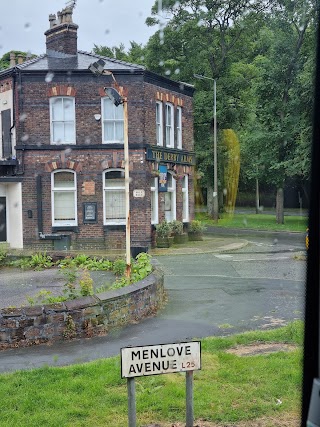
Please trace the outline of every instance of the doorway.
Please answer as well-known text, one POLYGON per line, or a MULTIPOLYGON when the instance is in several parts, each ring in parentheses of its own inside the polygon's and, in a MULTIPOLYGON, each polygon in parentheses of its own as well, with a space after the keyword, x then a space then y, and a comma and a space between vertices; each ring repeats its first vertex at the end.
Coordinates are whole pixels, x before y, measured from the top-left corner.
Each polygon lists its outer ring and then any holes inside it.
POLYGON ((7 240, 7 230, 6 211, 6 197, 0 197, 0 242, 6 242, 7 240))

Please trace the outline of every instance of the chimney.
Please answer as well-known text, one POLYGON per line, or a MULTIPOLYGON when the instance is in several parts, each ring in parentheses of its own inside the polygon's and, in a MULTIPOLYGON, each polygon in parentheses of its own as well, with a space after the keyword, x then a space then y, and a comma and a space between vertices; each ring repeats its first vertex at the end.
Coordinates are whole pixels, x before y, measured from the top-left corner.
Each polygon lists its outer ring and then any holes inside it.
POLYGON ((18 64, 22 64, 24 62, 24 58, 22 54, 19 54, 17 55, 18 59, 18 64))
POLYGON ((73 7, 67 7, 61 11, 57 13, 57 20, 55 14, 50 14, 49 17, 50 28, 45 32, 46 40, 46 49, 49 57, 51 52, 58 52, 71 55, 77 55, 77 33, 78 25, 74 24, 72 20, 73 7))
POLYGON ((11 52, 10 55, 10 67, 15 67, 16 63, 16 56, 14 52, 11 52))

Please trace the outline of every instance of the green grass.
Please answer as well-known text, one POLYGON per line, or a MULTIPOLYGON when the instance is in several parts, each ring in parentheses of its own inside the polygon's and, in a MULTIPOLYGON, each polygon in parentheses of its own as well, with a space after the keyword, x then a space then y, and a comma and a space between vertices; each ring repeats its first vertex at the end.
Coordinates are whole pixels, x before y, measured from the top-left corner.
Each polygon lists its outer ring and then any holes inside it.
MULTIPOLYGON (((194 407, 195 417, 223 423, 237 422, 258 418, 262 416, 274 416, 296 412, 300 402, 302 353, 301 349, 303 329, 302 322, 295 322, 286 327, 270 331, 254 332, 222 338, 207 338, 202 341, 202 370, 194 373, 194 407), (225 352, 232 346, 258 342, 286 342, 298 344, 300 349, 288 353, 280 352, 268 355, 241 357, 225 352)), ((127 398, 126 381, 120 378, 120 357, 115 357, 85 364, 66 367, 45 367, 40 369, 0 375, 0 396, 2 404, 0 426, 7 427, 71 427, 90 426, 99 427, 105 426, 122 427, 127 425, 127 398)), ((183 422, 185 418, 185 374, 169 374, 136 379, 138 426, 152 422, 164 423, 183 422)))
POLYGON ((305 232, 307 226, 308 218, 304 216, 285 216, 284 224, 277 224, 275 216, 266 214, 233 214, 235 215, 222 214, 217 224, 205 213, 201 212, 202 213, 196 213, 196 219, 200 220, 206 225, 212 225, 220 227, 250 229, 261 230, 278 231, 301 232, 305 232))

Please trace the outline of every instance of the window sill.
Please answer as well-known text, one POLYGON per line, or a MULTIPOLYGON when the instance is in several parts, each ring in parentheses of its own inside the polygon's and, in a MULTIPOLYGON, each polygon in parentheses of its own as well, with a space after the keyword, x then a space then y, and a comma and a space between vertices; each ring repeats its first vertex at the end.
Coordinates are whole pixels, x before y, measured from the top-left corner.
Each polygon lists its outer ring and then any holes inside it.
POLYGON ((77 226, 64 226, 60 225, 62 226, 52 226, 52 232, 65 231, 69 231, 77 233, 79 232, 79 227, 77 226))
POLYGON ((126 230, 126 226, 125 224, 121 224, 113 225, 109 224, 111 225, 105 225, 104 224, 103 229, 105 232, 112 231, 124 231, 126 230))

